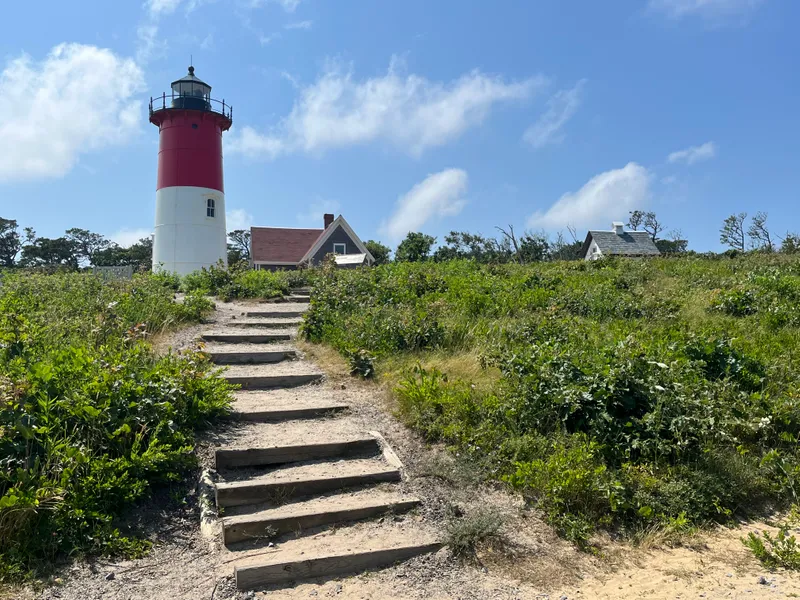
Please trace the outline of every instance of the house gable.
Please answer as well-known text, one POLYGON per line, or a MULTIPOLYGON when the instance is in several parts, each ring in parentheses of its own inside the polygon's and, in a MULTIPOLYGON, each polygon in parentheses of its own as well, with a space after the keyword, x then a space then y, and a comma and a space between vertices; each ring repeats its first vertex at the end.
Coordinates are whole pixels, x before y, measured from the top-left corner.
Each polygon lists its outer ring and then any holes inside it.
POLYGON ((341 214, 324 232, 301 260, 300 262, 307 262, 311 264, 318 264, 323 261, 326 255, 334 252, 334 244, 345 244, 346 248, 346 254, 367 254, 367 264, 373 264, 374 258, 341 214))

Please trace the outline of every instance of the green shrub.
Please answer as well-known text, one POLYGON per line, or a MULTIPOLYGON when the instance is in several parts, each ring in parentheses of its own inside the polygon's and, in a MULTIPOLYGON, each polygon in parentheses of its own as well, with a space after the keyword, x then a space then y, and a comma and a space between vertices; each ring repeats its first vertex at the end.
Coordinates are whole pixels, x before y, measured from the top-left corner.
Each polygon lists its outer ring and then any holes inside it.
POLYGON ((470 514, 450 518, 445 525, 445 544, 457 558, 469 558, 474 557, 477 549, 481 545, 500 541, 502 537, 500 531, 503 524, 503 517, 497 512, 490 509, 476 511, 470 514))
POLYGON ((0 289, 0 580, 19 578, 52 563, 57 554, 94 553, 139 555, 148 544, 119 529, 118 521, 128 507, 147 496, 155 485, 178 480, 193 463, 193 431, 229 409, 229 385, 214 374, 204 355, 195 353, 156 355, 147 341, 149 335, 205 316, 214 307, 207 299, 189 294, 182 303, 174 302, 174 280, 156 275, 138 275, 131 281, 103 282, 97 277, 79 274, 7 274, 0 289))
POLYGON ((768 532, 761 532, 760 536, 750 532, 742 541, 753 553, 756 558, 768 569, 773 569, 780 567, 791 570, 800 569, 800 549, 795 536, 788 533, 788 527, 782 526, 774 537, 768 532))
POLYGON ((245 263, 238 263, 228 268, 224 267, 221 263, 184 276, 182 286, 185 291, 217 296, 224 301, 246 298, 269 299, 283 296, 289 292, 289 282, 295 283, 303 278, 299 277, 288 271, 253 270, 245 263))
POLYGON ((348 358, 367 355, 379 377, 388 360, 401 417, 428 440, 443 442, 481 471, 480 478, 504 479, 537 504, 561 533, 584 545, 597 526, 635 533, 645 530, 684 530, 792 501, 800 491, 800 358, 795 349, 800 326, 800 258, 774 255, 745 255, 730 259, 690 256, 651 261, 615 260, 517 265, 482 265, 466 261, 391 264, 369 269, 343 271, 326 267, 316 272, 312 302, 301 331, 308 340, 330 344, 348 358), (437 358, 448 352, 481 356, 482 367, 501 376, 466 382, 424 365, 433 351, 437 358))

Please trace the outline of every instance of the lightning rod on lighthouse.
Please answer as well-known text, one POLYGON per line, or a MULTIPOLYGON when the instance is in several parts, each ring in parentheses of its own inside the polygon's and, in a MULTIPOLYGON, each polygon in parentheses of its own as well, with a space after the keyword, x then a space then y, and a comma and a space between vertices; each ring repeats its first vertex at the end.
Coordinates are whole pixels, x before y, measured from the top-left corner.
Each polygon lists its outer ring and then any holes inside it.
POLYGON ((183 275, 220 262, 227 263, 227 241, 223 176, 222 133, 232 126, 232 106, 211 98, 211 86, 194 76, 194 67, 190 66, 187 75, 171 83, 171 93, 150 99, 150 122, 159 128, 159 145, 155 224, 153 246, 153 271, 173 272, 183 275))

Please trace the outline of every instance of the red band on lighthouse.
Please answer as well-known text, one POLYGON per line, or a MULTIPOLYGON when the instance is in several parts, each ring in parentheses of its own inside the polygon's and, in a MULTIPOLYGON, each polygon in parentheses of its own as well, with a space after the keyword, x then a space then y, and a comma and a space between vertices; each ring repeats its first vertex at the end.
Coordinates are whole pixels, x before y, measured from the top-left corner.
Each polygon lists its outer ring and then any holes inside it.
POLYGON ((224 192, 223 180, 222 132, 230 126, 230 121, 223 116, 215 113, 184 109, 178 110, 159 111, 157 124, 160 130, 157 189, 175 186, 189 186, 207 188, 224 192))

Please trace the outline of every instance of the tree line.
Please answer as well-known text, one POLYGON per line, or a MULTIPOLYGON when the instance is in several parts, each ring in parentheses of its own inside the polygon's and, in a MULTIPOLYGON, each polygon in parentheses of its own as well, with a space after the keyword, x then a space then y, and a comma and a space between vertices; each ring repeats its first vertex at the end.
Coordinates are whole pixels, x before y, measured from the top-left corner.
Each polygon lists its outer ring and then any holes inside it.
MULTIPOLYGON (((469 259, 484 263, 528 263, 551 260, 576 260, 581 258, 582 240, 578 238, 576 229, 568 226, 566 236, 562 231, 552 237, 543 232, 526 231, 519 234, 510 226, 495 228, 498 234, 494 237, 463 231, 452 231, 444 237, 444 243, 437 246, 437 238, 420 232, 410 232, 394 251, 394 260, 413 262, 431 260, 439 262, 456 259, 469 259)), ((20 234, 17 220, 0 218, 0 268, 60 267, 74 270, 90 266, 133 266, 138 270, 150 270, 152 262, 152 237, 145 237, 129 247, 123 247, 101 235, 81 228, 71 228, 58 238, 39 237, 31 227, 25 227, 20 234)), ((720 242, 734 253, 750 251, 800 253, 800 235, 788 232, 782 237, 769 230, 767 212, 759 211, 748 221, 748 213, 736 213, 726 218, 720 229, 720 242)), ((653 211, 634 210, 629 213, 627 227, 631 230, 647 232, 662 254, 680 254, 688 252, 688 243, 680 230, 671 230, 665 236, 666 226, 653 211)), ((249 263, 251 257, 250 230, 235 230, 228 233, 228 264, 249 263)), ((365 243, 378 265, 392 261, 392 249, 378 241, 370 240, 365 243)))
MULTIPOLYGON (((0 268, 33 268, 42 267, 75 270, 86 267, 105 266, 132 266, 138 271, 150 270, 152 265, 153 240, 150 236, 142 238, 128 247, 123 247, 100 234, 79 228, 67 229, 61 237, 51 238, 38 236, 33 228, 27 227, 20 232, 18 221, 0 217, 0 268)), ((228 254, 229 264, 250 260, 250 232, 245 230, 236 230, 229 233, 228 254)))

